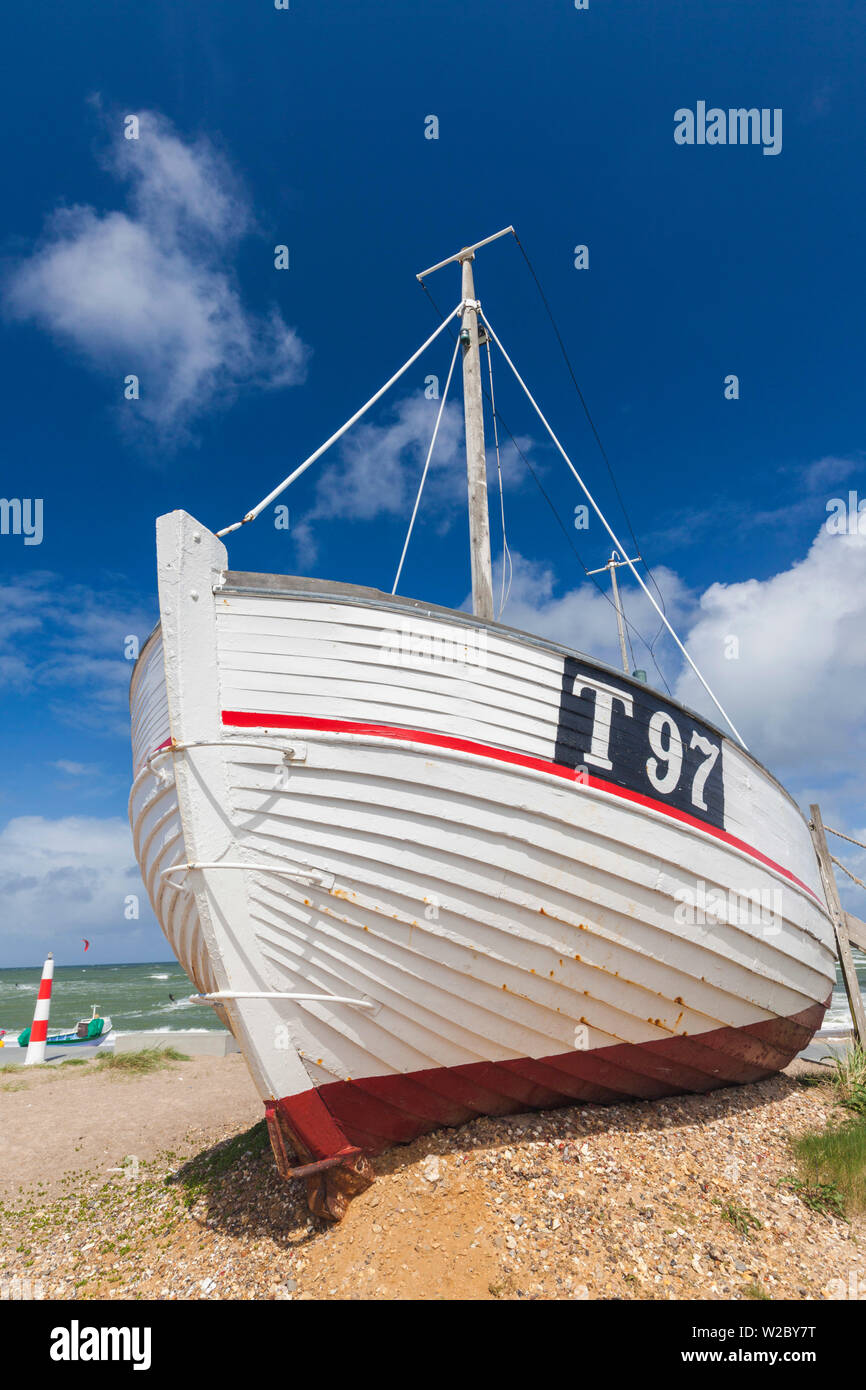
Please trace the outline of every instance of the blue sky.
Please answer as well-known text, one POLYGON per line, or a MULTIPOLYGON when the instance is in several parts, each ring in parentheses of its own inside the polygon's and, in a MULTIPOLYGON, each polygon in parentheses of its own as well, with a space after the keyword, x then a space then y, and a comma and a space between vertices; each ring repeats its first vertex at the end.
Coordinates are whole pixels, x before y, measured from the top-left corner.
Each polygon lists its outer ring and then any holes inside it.
MULTIPOLYGON (((129 767, 123 637, 146 634, 155 617, 154 517, 183 506, 214 529, 236 519, 352 413, 436 325, 415 273, 465 244, 513 222, 551 301, 640 540, 680 625, 753 748, 804 802, 819 795, 828 821, 863 831, 860 785, 866 708, 866 537, 827 533, 827 500, 865 489, 862 253, 866 27, 862 10, 845 3, 683 3, 474 0, 459 4, 293 0, 285 12, 264 1, 131 7, 95 0, 85 8, 22 11, 3 89, 5 220, 2 248, 3 496, 44 499, 43 543, 0 534, 0 756, 0 965, 33 963, 51 946, 71 962, 87 934, 100 961, 164 957, 168 951, 145 906, 137 923, 123 919, 123 897, 140 889, 124 826, 129 767), (783 149, 675 144, 674 111, 697 105, 782 109, 783 149), (730 632, 743 638, 736 663, 719 655, 730 632), (141 400, 123 401, 126 374, 140 375, 141 400), (140 141, 122 140, 126 115, 140 115, 140 141), (274 269, 275 245, 289 246, 290 270, 274 269), (589 246, 589 269, 574 269, 575 245, 589 246), (739 400, 724 399, 728 374, 739 377, 739 400), (424 139, 427 116, 438 116, 439 139, 424 139)), ((445 375, 451 347, 441 339, 354 441, 325 458, 286 497, 293 525, 279 532, 267 516, 228 541, 233 568, 315 573, 390 589, 435 404, 422 399, 425 373, 445 375), (374 486, 386 464, 391 487, 374 486)), ((517 571, 505 619, 615 660, 616 629, 520 460, 505 451, 506 519, 517 571)), ((475 275, 484 307, 617 529, 622 516, 527 268, 510 238, 480 252, 475 275)), ((458 419, 448 422, 401 591, 460 607, 469 589, 458 419)), ((500 364, 496 401, 568 527, 580 495, 500 364)), ((589 568, 604 564, 610 548, 598 525, 570 535, 589 568)), ((662 641, 656 651, 670 687, 699 703, 675 653, 662 641)), ((460 298, 453 267, 428 282, 441 307, 460 298)), ((657 628, 628 583, 626 608, 642 632, 657 628)))

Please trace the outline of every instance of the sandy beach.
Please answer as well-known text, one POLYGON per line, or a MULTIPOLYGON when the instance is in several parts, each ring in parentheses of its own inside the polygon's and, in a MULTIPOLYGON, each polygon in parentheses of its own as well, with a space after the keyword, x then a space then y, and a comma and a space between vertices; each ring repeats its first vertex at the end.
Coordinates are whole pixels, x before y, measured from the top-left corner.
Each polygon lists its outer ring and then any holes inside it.
POLYGON ((84 1173, 95 1179, 134 1154, 141 1163, 151 1163, 157 1155, 182 1143, 193 1152, 258 1122, 263 1110, 240 1053, 225 1058, 197 1057, 145 1075, 100 1072, 92 1065, 7 1071, 0 1078, 0 1197, 6 1200, 22 1186, 38 1182, 45 1193, 56 1195, 84 1173))
POLYGON ((811 1210, 785 1181, 795 1172, 788 1137, 822 1127, 835 1111, 830 1084, 806 1087, 801 1077, 820 1070, 800 1062, 765 1082, 710 1094, 604 1108, 591 1106, 483 1120, 391 1150, 374 1161, 378 1181, 352 1204, 342 1225, 327 1228, 308 1216, 303 1186, 278 1179, 261 1121, 261 1106, 240 1056, 175 1061, 148 1075, 123 1075, 87 1066, 2 1075, 2 1247, 0 1275, 7 1297, 212 1299, 427 1298, 820 1299, 833 1296, 833 1282, 862 1267, 863 1222, 811 1210))

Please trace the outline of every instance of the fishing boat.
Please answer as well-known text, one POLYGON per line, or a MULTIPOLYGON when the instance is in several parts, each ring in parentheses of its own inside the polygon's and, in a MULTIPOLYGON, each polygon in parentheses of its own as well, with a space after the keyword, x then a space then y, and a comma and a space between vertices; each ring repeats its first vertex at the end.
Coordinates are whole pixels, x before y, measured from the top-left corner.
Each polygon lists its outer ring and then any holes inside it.
POLYGON ((129 808, 136 852, 154 910, 178 960, 238 1041, 263 1100, 275 1160, 283 1176, 306 1178, 311 1210, 333 1221, 373 1178, 368 1156, 433 1129, 491 1115, 584 1102, 607 1104, 756 1081, 787 1065, 820 1027, 835 979, 833 930, 808 824, 790 795, 749 752, 662 611, 659 616, 714 701, 730 732, 648 685, 643 675, 503 624, 494 617, 481 360, 493 344, 511 369, 615 546, 609 565, 625 564, 657 609, 652 593, 563 448, 475 296, 472 261, 487 238, 421 274, 458 263, 463 277, 460 302, 408 362, 335 434, 240 522, 215 533, 183 510, 156 522, 160 623, 141 651, 130 685, 134 776, 129 808), (320 579, 232 570, 222 538, 256 518, 389 388, 450 323, 457 329, 452 368, 462 355, 473 612, 384 591, 320 579))
MULTIPOLYGON (((74 1029, 65 1032, 49 1033, 45 1041, 47 1047, 80 1049, 85 1050, 100 1047, 108 1040, 112 1029, 112 1021, 110 1016, 101 1014, 97 1005, 93 1005, 90 1019, 80 1019, 74 1029)), ((19 1033, 17 1041, 19 1047, 26 1048, 30 1040, 31 1027, 29 1025, 19 1033)))

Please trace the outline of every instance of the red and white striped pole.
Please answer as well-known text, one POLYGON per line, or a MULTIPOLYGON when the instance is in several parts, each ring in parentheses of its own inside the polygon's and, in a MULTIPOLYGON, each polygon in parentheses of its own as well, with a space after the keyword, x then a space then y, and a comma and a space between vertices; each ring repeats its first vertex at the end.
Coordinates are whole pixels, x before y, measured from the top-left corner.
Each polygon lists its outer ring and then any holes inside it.
POLYGON ((54 966, 53 953, 50 952, 44 964, 24 1065, 43 1064, 45 1059, 47 1034, 54 966))

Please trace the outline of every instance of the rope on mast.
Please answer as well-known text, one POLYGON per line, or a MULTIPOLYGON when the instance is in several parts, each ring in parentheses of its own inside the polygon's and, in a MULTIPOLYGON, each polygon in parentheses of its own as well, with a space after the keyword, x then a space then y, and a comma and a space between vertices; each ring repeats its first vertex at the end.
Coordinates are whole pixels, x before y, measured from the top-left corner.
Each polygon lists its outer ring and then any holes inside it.
POLYGON ((498 424, 493 385, 492 358, 489 337, 486 346, 490 387, 490 396, 499 489, 501 521, 503 544, 503 558, 501 582, 501 597, 497 620, 501 620, 511 589, 513 578, 513 563, 507 541, 504 501, 504 490, 498 429, 498 424), (509 574, 507 589, 505 579, 507 561, 509 574))
POLYGON ((563 458, 613 542, 623 556, 631 572, 659 615, 674 641, 741 745, 748 751, 745 741, 707 682, 644 581, 627 555, 627 550, 619 540, 553 430, 495 332, 486 314, 481 313, 486 327, 546 429, 554 445, 563 458))
POLYGON ((456 341, 432 436, 426 458, 414 506, 398 566, 390 594, 395 594, 411 538, 429 466, 437 438, 460 345, 458 336, 456 341))
POLYGON ((422 345, 404 364, 350 419, 264 498, 239 521, 216 532, 218 538, 231 533, 259 516, 262 511, 315 462, 357 422, 387 391, 426 350, 456 315, 463 310, 462 300, 422 345))

